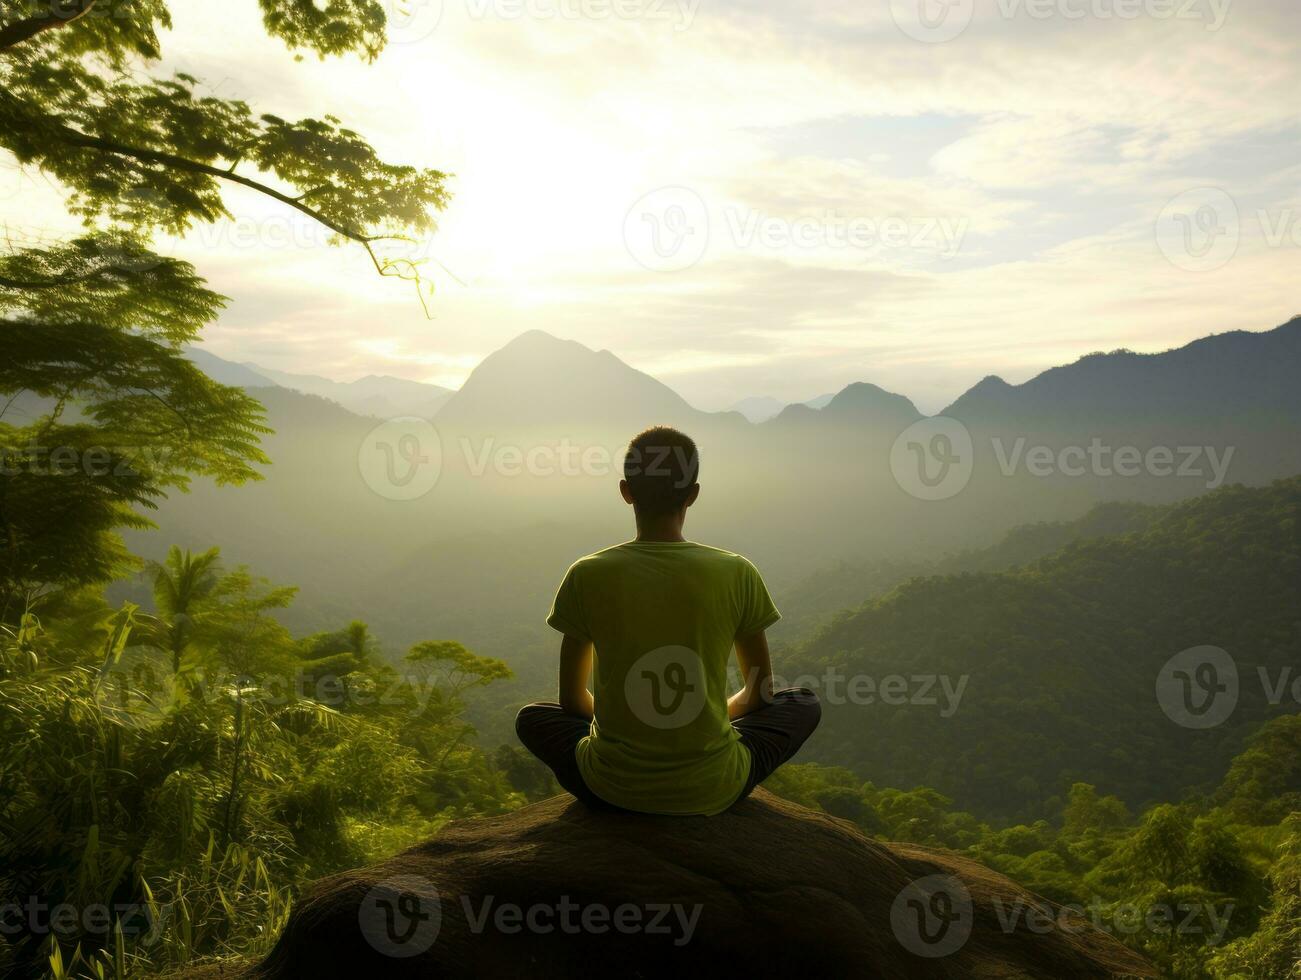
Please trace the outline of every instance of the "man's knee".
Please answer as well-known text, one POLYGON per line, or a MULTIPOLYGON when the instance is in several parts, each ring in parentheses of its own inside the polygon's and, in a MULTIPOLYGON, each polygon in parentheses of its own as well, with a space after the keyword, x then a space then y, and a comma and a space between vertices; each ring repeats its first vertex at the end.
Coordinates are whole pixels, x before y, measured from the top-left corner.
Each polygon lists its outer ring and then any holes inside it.
POLYGON ((790 688, 774 693, 774 701, 780 700, 799 719, 798 730, 794 733, 801 743, 819 726, 822 711, 820 700, 814 691, 806 688, 790 688))
POLYGON ((515 724, 515 730, 519 741, 527 747, 531 744, 531 736, 537 723, 554 713, 555 707, 544 703, 532 703, 522 707, 516 715, 515 724))

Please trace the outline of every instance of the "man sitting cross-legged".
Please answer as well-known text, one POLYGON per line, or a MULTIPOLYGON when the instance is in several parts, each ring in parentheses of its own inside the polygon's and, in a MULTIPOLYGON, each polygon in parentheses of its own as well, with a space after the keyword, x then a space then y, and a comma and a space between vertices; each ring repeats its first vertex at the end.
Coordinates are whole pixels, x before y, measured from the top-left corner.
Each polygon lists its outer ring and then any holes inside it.
POLYGON ((682 533, 687 511, 699 498, 699 456, 693 440, 675 429, 654 426, 631 440, 619 492, 635 512, 637 538, 580 559, 567 570, 547 622, 562 634, 559 674, 559 703, 533 703, 520 710, 515 727, 522 743, 553 770, 560 785, 589 806, 676 815, 715 815, 739 801, 797 751, 820 722, 820 705, 815 693, 802 688, 772 692, 772 674, 765 630, 780 618, 756 567, 742 556, 686 540, 682 533), (742 689, 727 697, 727 669, 734 648, 743 680, 742 689))

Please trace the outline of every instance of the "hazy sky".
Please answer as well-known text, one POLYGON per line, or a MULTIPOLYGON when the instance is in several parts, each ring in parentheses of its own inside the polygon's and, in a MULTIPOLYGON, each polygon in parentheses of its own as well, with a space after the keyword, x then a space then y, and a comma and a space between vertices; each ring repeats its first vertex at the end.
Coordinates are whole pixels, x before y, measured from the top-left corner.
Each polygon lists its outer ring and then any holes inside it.
MULTIPOLYGON (((224 357, 341 379, 379 372, 456 386, 479 359, 530 327, 610 350, 711 410, 750 394, 802 400, 862 379, 905 394, 932 412, 990 372, 1018 383, 1045 367, 1100 349, 1162 350, 1214 331, 1270 328, 1301 310, 1295 291, 1301 247, 1301 5, 1295 0, 779 0, 396 0, 392 44, 378 62, 295 60, 262 32, 254 0, 174 4, 167 65, 197 74, 212 90, 284 116, 334 114, 366 135, 388 159, 450 170, 455 197, 428 249, 465 285, 432 268, 440 287, 436 319, 426 320, 410 287, 377 277, 360 249, 332 249, 306 220, 237 188, 227 198, 238 219, 161 246, 192 261, 234 302, 206 335, 208 349, 224 357)), ((0 166, 0 211, 8 224, 48 232, 61 226, 53 188, 0 166)))

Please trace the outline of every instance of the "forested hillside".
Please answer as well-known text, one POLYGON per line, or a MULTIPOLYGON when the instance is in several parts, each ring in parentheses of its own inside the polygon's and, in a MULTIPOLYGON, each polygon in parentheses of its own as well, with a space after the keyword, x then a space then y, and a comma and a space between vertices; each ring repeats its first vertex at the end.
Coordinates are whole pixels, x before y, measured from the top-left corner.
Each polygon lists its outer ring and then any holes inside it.
POLYGON ((924 575, 940 575, 979 571, 1001 571, 1044 557, 1079 539, 1126 533, 1142 529, 1161 512, 1158 507, 1126 502, 1110 502, 1096 505, 1080 518, 1068 521, 1041 522, 1013 527, 1000 541, 986 548, 966 550, 934 561, 893 559, 841 561, 781 590, 780 603, 784 616, 771 633, 790 644, 804 639, 833 616, 858 607, 911 578, 924 575))
POLYGON ((1301 813, 1301 714, 1276 718, 1251 736, 1246 749, 1233 760, 1212 794, 1180 803, 1159 803, 1139 813, 1086 782, 1073 783, 1042 818, 997 830, 929 788, 900 791, 867 783, 848 770, 808 764, 782 768, 767 785, 774 792, 830 812, 879 837, 953 848, 1011 877, 1058 906, 1009 910, 1008 919, 1040 916, 1076 928, 1088 922, 1110 932, 1149 957, 1164 976, 1181 980, 1291 980, 1301 974, 1301 813))
POLYGON ((1295 686, 1299 647, 1297 507, 1301 499, 1301 478, 1255 489, 1234 486, 1160 511, 1147 528, 1124 536, 1083 538, 1047 557, 1010 571, 968 573, 913 579, 833 623, 782 666, 788 678, 805 673, 838 679, 843 691, 854 678, 906 677, 909 691, 901 698, 828 699, 816 751, 818 759, 849 766, 866 777, 891 785, 928 784, 982 815, 1006 819, 1035 819, 1050 810, 1075 781, 1092 783, 1132 805, 1182 797, 1188 790, 1211 786, 1250 732, 1271 716, 1296 710, 1295 686), (1205 646, 1222 648, 1237 666, 1237 706, 1222 723, 1201 730, 1178 724, 1163 711, 1155 690, 1164 665, 1182 651, 1205 646))

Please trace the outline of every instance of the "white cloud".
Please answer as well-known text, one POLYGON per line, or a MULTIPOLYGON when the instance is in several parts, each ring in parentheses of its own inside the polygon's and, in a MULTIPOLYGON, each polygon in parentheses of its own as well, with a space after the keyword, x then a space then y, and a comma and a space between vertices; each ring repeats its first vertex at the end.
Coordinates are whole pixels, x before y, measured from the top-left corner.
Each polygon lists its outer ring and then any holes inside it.
MULTIPOLYGON (((1016 379, 1095 348, 1160 349, 1215 330, 1266 328, 1294 313, 1295 246, 1272 247, 1245 224, 1240 252, 1224 269, 1192 276, 1170 264, 1153 241, 1152 223, 1167 201, 1189 187, 1214 184, 1281 223, 1296 194, 1296 99, 1301 77, 1295 0, 1237 0, 1219 28, 1162 17, 1031 17, 1009 0, 979 0, 971 27, 945 45, 912 41, 894 25, 886 2, 700 3, 690 17, 516 17, 498 0, 443 0, 441 19, 429 35, 393 44, 377 62, 294 60, 262 32, 255 4, 177 4, 166 64, 198 74, 215 90, 285 116, 334 114, 364 133, 389 158, 452 171, 455 197, 430 248, 466 286, 435 269, 437 318, 427 321, 408 286, 377 278, 360 249, 324 247, 312 226, 253 194, 230 193, 234 221, 168 245, 198 266, 234 302, 207 337, 218 354, 344 378, 377 372, 455 381, 475 361, 525 329, 540 327, 614 352, 663 376, 695 401, 716 408, 758 391, 797 400, 861 378, 910 395, 924 408, 939 408, 986 372, 1016 379), (630 256, 621 232, 627 211, 645 192, 668 185, 688 186, 708 204, 713 235, 701 263, 676 274, 643 270, 630 256), (962 248, 945 260, 927 245, 846 249, 819 237, 796 247, 735 233, 754 217, 786 226, 829 212, 849 217, 963 220, 962 248), (925 154, 893 140, 885 120, 954 120, 925 154)), ((11 224, 60 228, 57 194, 5 196, 0 182, 0 213, 11 224)))

